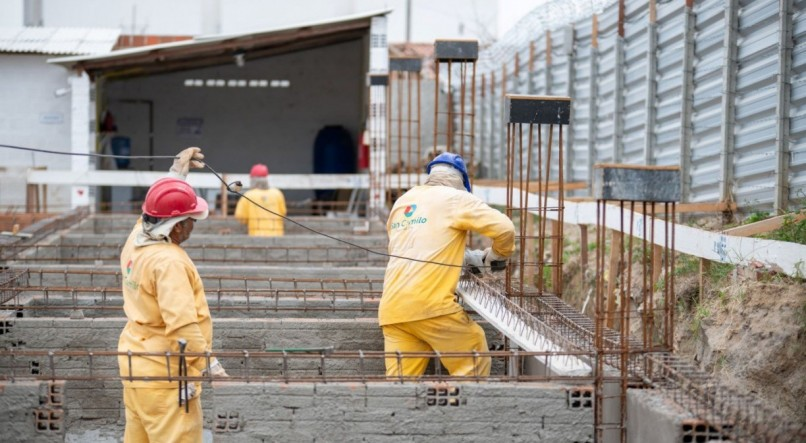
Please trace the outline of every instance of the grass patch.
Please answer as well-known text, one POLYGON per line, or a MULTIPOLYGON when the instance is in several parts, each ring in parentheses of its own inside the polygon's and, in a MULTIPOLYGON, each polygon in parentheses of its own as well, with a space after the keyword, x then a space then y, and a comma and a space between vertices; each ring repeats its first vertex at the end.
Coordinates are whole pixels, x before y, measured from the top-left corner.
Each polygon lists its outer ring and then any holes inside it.
POLYGON ((800 244, 806 244, 806 219, 798 221, 795 220, 796 213, 791 213, 784 215, 782 226, 776 230, 759 236, 759 237, 774 240, 790 242, 800 244))

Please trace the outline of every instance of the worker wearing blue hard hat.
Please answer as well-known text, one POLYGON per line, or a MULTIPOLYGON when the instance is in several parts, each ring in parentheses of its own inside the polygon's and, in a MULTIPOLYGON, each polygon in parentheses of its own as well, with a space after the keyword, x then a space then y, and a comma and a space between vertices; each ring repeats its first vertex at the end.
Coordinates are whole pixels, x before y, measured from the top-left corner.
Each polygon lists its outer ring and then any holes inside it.
MULTIPOLYGON (((488 348, 484 332, 478 324, 471 320, 454 298, 463 264, 491 270, 491 263, 504 260, 513 253, 515 233, 513 222, 499 211, 492 208, 472 194, 467 168, 461 156, 453 153, 444 153, 435 157, 427 166, 428 177, 424 185, 413 187, 395 202, 387 222, 390 259, 385 273, 383 293, 379 308, 379 323, 383 330, 386 353, 402 353, 402 358, 390 357, 386 358, 386 375, 391 376, 418 376, 423 374, 430 360, 426 357, 405 357, 409 352, 486 352, 488 348), (468 230, 492 238, 492 246, 484 251, 465 251, 468 230)), ((491 363, 490 357, 442 357, 441 362, 452 375, 489 375, 491 363)))

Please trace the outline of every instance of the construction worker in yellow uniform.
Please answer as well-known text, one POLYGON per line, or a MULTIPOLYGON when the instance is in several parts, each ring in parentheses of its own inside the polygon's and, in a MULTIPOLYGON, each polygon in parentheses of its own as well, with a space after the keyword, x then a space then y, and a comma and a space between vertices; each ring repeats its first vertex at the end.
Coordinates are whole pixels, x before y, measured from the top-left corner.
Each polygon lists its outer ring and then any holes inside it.
POLYGON ((287 211, 284 196, 280 190, 275 188, 269 188, 268 179, 269 172, 267 166, 262 164, 255 164, 250 171, 250 178, 251 184, 250 188, 239 201, 236 206, 235 215, 236 219, 248 225, 248 235, 253 236, 280 236, 284 235, 283 219, 278 215, 287 216, 287 211), (262 208, 253 203, 258 203, 262 208), (270 212, 262 209, 267 208, 270 212), (254 201, 250 202, 247 198, 254 201))
MULTIPOLYGON (((150 187, 142 208, 143 214, 136 224, 121 252, 124 308, 128 321, 119 338, 118 351, 122 353, 159 352, 159 356, 118 355, 119 366, 124 388, 123 393, 126 416, 124 442, 202 442, 203 420, 200 399, 201 387, 199 383, 189 382, 186 389, 179 389, 178 381, 166 381, 169 374, 175 377, 180 374, 180 339, 187 343, 184 352, 203 352, 212 350, 212 322, 201 279, 194 264, 180 245, 190 237, 196 220, 204 220, 208 215, 208 205, 185 180, 190 167, 202 167, 200 148, 188 148, 180 153, 172 168, 169 177, 158 180, 150 187), (162 377, 164 380, 136 380, 128 377, 162 377), (171 353, 169 368, 165 355, 166 351, 171 353)), ((187 375, 193 377, 210 373, 215 376, 226 376, 226 372, 214 357, 208 365, 207 358, 186 358, 187 375)))
MULTIPOLYGON (((514 225, 504 214, 490 207, 472 194, 467 171, 463 160, 458 154, 442 153, 427 166, 428 178, 424 185, 412 188, 395 202, 387 222, 389 241, 388 251, 392 256, 386 269, 382 299, 379 308, 379 323, 383 330, 385 353, 401 353, 402 358, 386 355, 386 376, 421 376, 428 365, 429 358, 405 357, 408 352, 487 352, 488 348, 484 330, 470 318, 455 300, 455 292, 464 261, 487 270, 494 263, 503 270, 502 262, 514 252, 514 225), (484 251, 464 251, 469 230, 492 238, 492 247, 484 251)), ((442 358, 441 362, 453 376, 485 376, 490 374, 491 358, 469 356, 442 358)))

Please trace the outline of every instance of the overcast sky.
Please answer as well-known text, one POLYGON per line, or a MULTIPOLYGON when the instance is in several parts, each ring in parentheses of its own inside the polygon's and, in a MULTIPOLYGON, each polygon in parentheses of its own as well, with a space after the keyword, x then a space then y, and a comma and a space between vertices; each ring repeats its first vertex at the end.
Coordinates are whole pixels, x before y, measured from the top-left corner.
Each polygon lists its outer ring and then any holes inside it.
MULTIPOLYGON (((323 20, 345 15, 387 8, 395 10, 389 16, 389 41, 396 42, 406 40, 406 0, 169 0, 42 0, 44 25, 51 27, 110 27, 123 29, 123 33, 182 35, 198 35, 212 29, 227 33, 270 28, 304 22, 323 20), (216 15, 205 13, 218 10, 218 18, 210 19, 216 15)), ((412 41, 429 42, 437 38, 477 38, 485 42, 498 38, 524 15, 547 0, 412 0, 412 41)), ((0 26, 21 26, 23 22, 23 0, 0 0, 0 26)))

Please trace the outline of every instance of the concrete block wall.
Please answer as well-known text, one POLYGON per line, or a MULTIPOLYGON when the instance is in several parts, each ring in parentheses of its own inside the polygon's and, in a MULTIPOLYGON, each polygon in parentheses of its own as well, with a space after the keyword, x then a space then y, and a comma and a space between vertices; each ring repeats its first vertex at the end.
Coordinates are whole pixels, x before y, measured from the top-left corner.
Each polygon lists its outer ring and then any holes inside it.
MULTIPOLYGON (((338 350, 383 350, 382 334, 375 317, 359 318, 321 319, 307 318, 285 319, 238 319, 234 318, 214 319, 214 333, 213 348, 217 350, 239 350, 262 351, 268 348, 293 347, 313 347, 334 346, 338 350)), ((32 350, 105 350, 116 349, 119 335, 127 321, 122 317, 109 318, 72 319, 58 318, 22 318, 6 319, 6 333, 0 335, 0 347, 10 348, 14 347, 32 350)))
MULTIPOLYGON (((79 223, 71 232, 77 232, 102 234, 113 232, 129 232, 136 221, 137 215, 133 214, 122 215, 96 214, 79 223)), ((367 228, 366 219, 333 218, 321 217, 295 217, 293 219, 306 226, 316 230, 330 233, 334 232, 343 233, 353 232, 354 227, 361 229, 367 228)), ((224 235, 247 234, 246 225, 239 222, 233 217, 224 218, 212 217, 205 220, 194 227, 194 233, 203 234, 224 235)), ((293 223, 285 222, 285 235, 311 234, 309 231, 293 223)), ((385 235, 385 226, 383 222, 373 221, 369 224, 371 234, 385 235)))
POLYGON ((64 390, 64 383, 54 383, 29 380, 13 382, 0 382, 0 436, 5 443, 22 442, 59 442, 64 441, 65 429, 64 390))
POLYGON ((444 384, 422 383, 401 384, 389 383, 286 384, 268 383, 214 383, 215 395, 213 433, 216 442, 292 441, 387 442, 437 441, 444 442, 585 442, 592 441, 593 429, 592 408, 570 408, 567 398, 566 387, 554 384, 525 383, 450 383, 444 384))
MULTIPOLYGON (((388 259, 383 255, 371 253, 360 248, 336 246, 330 247, 323 246, 313 249, 294 248, 286 249, 247 249, 237 246, 217 247, 209 246, 205 248, 191 247, 185 249, 189 257, 199 265, 250 265, 261 264, 287 266, 299 265, 337 268, 350 267, 384 267, 388 259)), ((120 247, 116 245, 95 244, 90 246, 73 246, 67 245, 54 247, 31 248, 24 251, 11 263, 20 266, 36 266, 58 264, 94 264, 98 266, 117 264, 120 256, 120 247)), ((383 254, 386 250, 385 246, 368 248, 383 254)))
MULTIPOLYGON (((248 246, 252 247, 259 246, 291 247, 298 246, 315 247, 319 246, 328 247, 347 247, 348 245, 328 238, 313 234, 275 237, 250 237, 246 235, 222 235, 197 233, 195 227, 192 236, 184 245, 190 245, 196 247, 203 245, 228 246, 237 247, 248 246)), ((131 231, 113 230, 106 233, 77 233, 69 232, 53 238, 52 243, 66 245, 77 244, 94 245, 98 244, 103 245, 118 246, 123 244, 131 231)), ((338 238, 363 246, 374 247, 386 247, 388 242, 387 237, 378 235, 366 236, 339 235, 338 238)))
MULTIPOLYGON (((203 390, 204 428, 215 442, 290 441, 353 442, 410 442, 414 441, 467 442, 591 442, 593 433, 592 408, 576 408, 568 399, 568 391, 575 387, 555 384, 527 383, 482 383, 462 382, 440 383, 258 383, 216 382, 203 390)), ((119 383, 104 396, 96 382, 65 382, 15 381, 0 383, 0 431, 4 442, 121 441, 125 424, 119 383), (54 392, 62 396, 63 406, 52 402, 54 392), (92 400, 80 391, 99 392, 92 400)))
MULTIPOLYGON (((684 425, 694 423, 694 416, 669 399, 652 390, 631 389, 627 391, 627 439, 628 443, 654 442, 659 443, 676 443, 690 441, 711 441, 703 432, 698 438, 688 429, 684 431, 684 425)), ((724 440, 721 438, 712 438, 716 440, 724 440)))
MULTIPOLYGON (((383 279, 385 269, 381 267, 349 267, 335 268, 316 266, 279 266, 233 265, 225 266, 204 264, 196 266, 203 280, 205 289, 211 290, 218 287, 218 280, 212 277, 222 276, 235 277, 285 278, 310 279, 317 280, 311 287, 319 286, 318 280, 341 279, 341 280, 362 279, 383 279)), ((84 286, 121 288, 121 281, 114 275, 97 275, 93 276, 74 273, 72 271, 89 271, 120 272, 120 262, 101 265, 77 264, 56 265, 52 264, 39 264, 28 266, 17 264, 8 264, 8 272, 16 272, 30 269, 29 286, 84 286)), ((273 282, 273 287, 283 287, 283 282, 273 282)), ((238 280, 239 283, 231 283, 237 287, 243 287, 243 280, 238 280)), ((375 288, 382 288, 382 284, 375 282, 375 288)), ((347 288, 360 287, 350 283, 347 288)), ((289 283, 287 287, 293 287, 295 283, 289 283)), ((259 283, 249 281, 250 285, 259 283)))

